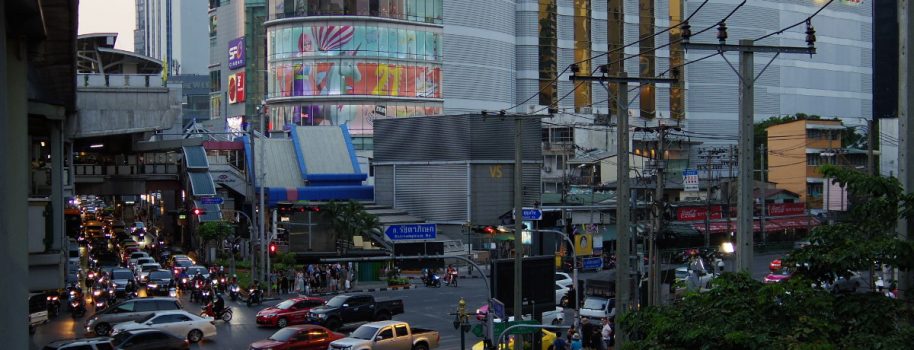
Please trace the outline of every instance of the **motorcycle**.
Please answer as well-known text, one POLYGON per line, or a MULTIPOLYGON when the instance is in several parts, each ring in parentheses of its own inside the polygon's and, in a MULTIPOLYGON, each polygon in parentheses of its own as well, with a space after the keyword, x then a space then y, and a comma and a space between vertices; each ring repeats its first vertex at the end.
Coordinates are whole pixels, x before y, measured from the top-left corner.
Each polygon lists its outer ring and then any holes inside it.
POLYGON ((229 288, 229 294, 230 298, 232 301, 236 301, 238 299, 239 295, 240 287, 236 284, 232 284, 229 288))
POLYGON ((102 296, 94 299, 94 303, 96 312, 97 313, 106 309, 109 305, 109 303, 107 297, 102 296))
POLYGON ((201 303, 206 304, 212 301, 213 295, 212 296, 213 293, 211 289, 203 289, 201 293, 201 297, 199 301, 201 301, 201 303))
POLYGON ((214 306, 212 302, 206 304, 200 315, 202 317, 211 317, 215 319, 220 319, 227 323, 231 321, 233 314, 231 308, 225 307, 217 314, 214 310, 213 306, 214 306))
POLYGON ((252 306, 250 305, 257 303, 255 304, 261 305, 262 303, 262 296, 261 298, 262 291, 259 289, 255 289, 253 288, 249 290, 249 296, 247 302, 247 306, 252 306))
POLYGON ((81 292, 77 290, 70 290, 69 303, 71 314, 73 318, 78 318, 83 316, 86 312, 86 304, 81 292))
POLYGON ((47 297, 47 303, 48 315, 51 317, 55 317, 59 314, 60 308, 60 302, 58 294, 49 294, 47 297))
POLYGON ((457 284, 458 276, 456 272, 450 272, 446 275, 446 279, 445 281, 448 286, 450 286, 457 287, 457 284))
POLYGON ((169 290, 169 297, 176 298, 177 296, 177 289, 173 287, 170 287, 169 290))
POLYGON ((423 276, 422 279, 423 282, 426 287, 441 287, 441 283, 440 278, 437 274, 432 274, 432 277, 430 278, 426 276, 423 276))
POLYGON ((190 301, 193 302, 202 300, 204 285, 205 284, 201 281, 195 281, 193 284, 193 289, 190 296, 190 301))

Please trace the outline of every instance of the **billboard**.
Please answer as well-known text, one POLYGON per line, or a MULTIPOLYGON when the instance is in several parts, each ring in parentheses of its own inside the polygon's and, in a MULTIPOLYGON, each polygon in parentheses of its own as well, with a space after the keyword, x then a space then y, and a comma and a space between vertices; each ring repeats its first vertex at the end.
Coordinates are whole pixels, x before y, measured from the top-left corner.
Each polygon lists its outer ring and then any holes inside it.
POLYGON ((234 74, 229 75, 228 80, 228 99, 230 104, 234 104, 245 101, 245 72, 239 72, 234 74))
MULTIPOLYGON (((554 256, 546 256, 524 257, 522 264, 522 297, 528 301, 532 301, 533 305, 528 304, 524 305, 524 313, 541 312, 555 309, 555 291, 554 287, 555 271, 554 256)), ((490 285, 493 289, 493 297, 504 303, 506 314, 514 314, 514 259, 500 259, 490 262, 490 285)))
MULTIPOLYGON (((704 206, 700 207, 698 206, 691 206, 687 207, 680 207, 676 209, 677 220, 682 221, 702 221, 706 219, 708 212, 708 207, 704 206)), ((723 219, 723 208, 719 205, 714 205, 710 207, 711 217, 709 219, 714 220, 723 219)))
POLYGON ((245 65, 245 42, 244 37, 240 37, 229 41, 227 50, 228 56, 228 67, 232 70, 244 67, 245 65))
POLYGON ((691 192, 695 192, 699 191, 699 178, 698 171, 693 169, 687 169, 683 171, 683 181, 684 191, 691 192))
POLYGON ((589 234, 578 234, 574 236, 574 245, 575 252, 577 256, 586 256, 593 255, 593 235, 588 233, 589 234))
POLYGON ((441 69, 438 64, 418 63, 377 62, 370 60, 349 60, 307 61, 299 63, 279 63, 271 64, 268 86, 268 97, 321 96, 358 95, 433 98, 441 98, 441 69))

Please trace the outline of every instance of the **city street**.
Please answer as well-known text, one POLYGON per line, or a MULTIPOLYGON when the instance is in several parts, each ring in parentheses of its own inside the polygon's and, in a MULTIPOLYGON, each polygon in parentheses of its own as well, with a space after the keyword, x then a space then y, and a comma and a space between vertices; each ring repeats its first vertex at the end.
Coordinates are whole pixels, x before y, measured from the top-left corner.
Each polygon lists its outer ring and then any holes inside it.
MULTIPOLYGON (((393 319, 404 321, 416 326, 438 330, 441 335, 441 349, 458 349, 460 340, 459 334, 453 327, 451 313, 456 312, 457 302, 461 297, 465 298, 468 312, 473 312, 486 302, 485 284, 478 278, 460 279, 460 287, 427 288, 420 286, 416 289, 383 291, 369 293, 381 300, 404 299, 406 314, 394 316, 393 319)), ((219 334, 216 338, 206 340, 191 348, 200 349, 247 349, 250 343, 270 336, 276 329, 257 326, 255 322, 256 311, 277 304, 282 300, 267 301, 261 306, 248 307, 243 303, 226 300, 226 304, 234 310, 234 318, 228 325, 220 321, 216 323, 219 334)), ((37 332, 31 339, 31 349, 39 349, 53 340, 82 337, 85 332, 82 325, 90 315, 75 320, 65 311, 48 324, 38 328, 37 332)), ((761 280, 768 272, 767 265, 773 259, 780 258, 783 254, 756 255, 752 273, 753 278, 761 280)), ((187 310, 195 314, 200 312, 200 304, 188 302, 187 298, 182 298, 182 303, 187 310)), ((480 340, 471 334, 466 334, 468 347, 480 340)), ((594 273, 580 273, 578 277, 582 280, 589 278, 594 273)), ((341 330, 345 333, 351 331, 356 326, 348 326, 341 330)), ((566 325, 571 319, 571 314, 569 310, 566 314, 566 325)))

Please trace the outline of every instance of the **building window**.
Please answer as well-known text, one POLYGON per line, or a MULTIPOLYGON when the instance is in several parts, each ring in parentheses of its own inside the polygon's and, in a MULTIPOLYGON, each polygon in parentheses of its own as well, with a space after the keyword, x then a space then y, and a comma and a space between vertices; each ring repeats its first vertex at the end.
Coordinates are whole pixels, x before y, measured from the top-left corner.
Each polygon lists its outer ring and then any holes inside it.
POLYGON ((210 38, 215 38, 217 35, 217 15, 213 14, 209 17, 209 34, 210 38))
POLYGON ((821 198, 823 194, 823 184, 821 183, 808 183, 807 186, 807 193, 809 197, 816 198, 821 198))
POLYGON ((221 91, 221 71, 217 70, 213 71, 210 71, 210 87, 211 87, 210 91, 213 92, 217 92, 221 91))
POLYGON ((373 150, 373 137, 353 137, 352 142, 355 150, 373 150))
POLYGON ((806 155, 807 161, 807 165, 812 166, 816 166, 824 164, 820 155, 816 154, 808 154, 806 155))

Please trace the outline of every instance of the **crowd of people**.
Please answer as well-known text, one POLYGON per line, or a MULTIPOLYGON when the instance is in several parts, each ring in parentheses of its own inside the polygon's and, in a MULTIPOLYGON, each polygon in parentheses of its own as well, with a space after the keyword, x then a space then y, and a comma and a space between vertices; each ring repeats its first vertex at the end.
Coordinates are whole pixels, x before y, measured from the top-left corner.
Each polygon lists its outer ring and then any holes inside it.
POLYGON ((347 264, 334 263, 336 264, 311 264, 307 265, 302 268, 286 269, 281 271, 277 271, 271 274, 271 281, 275 290, 282 294, 290 294, 294 293, 308 295, 319 293, 331 292, 347 290, 351 289, 355 278, 355 271, 354 267, 351 263, 347 264))
POLYGON ((569 329, 566 335, 557 337, 553 345, 554 350, 579 350, 583 349, 598 350, 608 350, 614 348, 614 329, 613 320, 604 317, 600 325, 583 318, 581 325, 581 331, 577 332, 574 328, 569 329))

